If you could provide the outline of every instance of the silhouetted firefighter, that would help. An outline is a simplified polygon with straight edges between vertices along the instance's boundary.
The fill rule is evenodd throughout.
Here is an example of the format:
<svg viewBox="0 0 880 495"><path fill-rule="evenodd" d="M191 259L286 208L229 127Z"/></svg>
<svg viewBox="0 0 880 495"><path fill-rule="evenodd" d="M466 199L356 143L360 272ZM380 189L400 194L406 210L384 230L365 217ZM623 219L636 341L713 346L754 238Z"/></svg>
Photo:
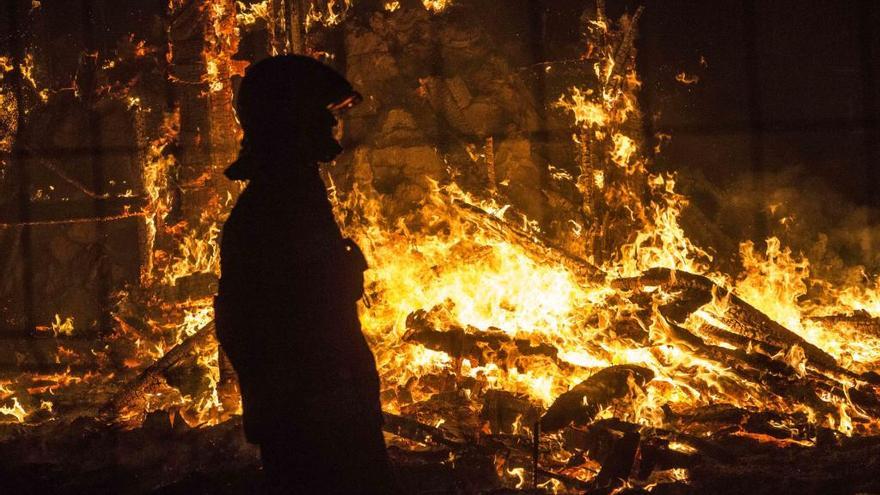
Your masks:
<svg viewBox="0 0 880 495"><path fill-rule="evenodd" d="M238 374L243 401L244 426L248 440L259 445L267 480L277 493L315 493L382 494L395 492L383 437L376 362L361 332L355 303L362 296L365 259L356 245L342 236L332 214L325 187L319 175L318 163L332 160L342 149L334 137L335 115L361 100L344 77L311 58L287 55L270 58L253 65L243 77L236 109L245 134L239 158L225 172L231 180L249 180L223 229L221 248L222 277L215 304L217 336Z"/></svg>

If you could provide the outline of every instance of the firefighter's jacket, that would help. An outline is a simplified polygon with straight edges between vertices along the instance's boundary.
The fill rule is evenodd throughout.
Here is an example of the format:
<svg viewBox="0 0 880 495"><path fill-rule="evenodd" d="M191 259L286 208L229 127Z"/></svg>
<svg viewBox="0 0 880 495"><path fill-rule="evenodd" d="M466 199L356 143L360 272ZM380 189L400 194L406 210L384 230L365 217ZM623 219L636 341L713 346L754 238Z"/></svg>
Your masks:
<svg viewBox="0 0 880 495"><path fill-rule="evenodd" d="M223 229L221 244L221 278L215 304L217 336L238 375L242 394L245 431L249 440L256 443L292 424L300 428L323 427L337 420L381 421L378 378L375 361L361 330L356 305L363 292L364 257L355 244L341 236L316 165L284 165L282 173L257 173L240 196Z"/></svg>

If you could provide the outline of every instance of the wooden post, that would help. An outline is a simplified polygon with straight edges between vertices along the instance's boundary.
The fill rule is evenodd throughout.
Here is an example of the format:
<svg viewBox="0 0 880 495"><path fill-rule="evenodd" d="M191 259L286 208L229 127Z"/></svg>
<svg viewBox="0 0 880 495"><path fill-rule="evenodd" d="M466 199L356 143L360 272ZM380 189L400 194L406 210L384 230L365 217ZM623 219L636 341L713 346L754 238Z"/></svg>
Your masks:
<svg viewBox="0 0 880 495"><path fill-rule="evenodd" d="M269 51L270 55L279 55L287 52L286 28L286 24L284 10L284 0L270 0L269 6L270 12L268 21L269 47Z"/></svg>
<svg viewBox="0 0 880 495"><path fill-rule="evenodd" d="M305 54L304 16L305 15L303 2L297 0L284 0L285 14L288 38L288 53L297 54Z"/></svg>
<svg viewBox="0 0 880 495"><path fill-rule="evenodd" d="M487 177L489 185L489 189L492 193L496 192L497 186L497 181L494 150L494 140L492 136L488 136L485 141L484 150L487 168Z"/></svg>
<svg viewBox="0 0 880 495"><path fill-rule="evenodd" d="M242 72L243 66L231 60L237 49L238 38L235 32L236 25L234 0L191 0L178 7L170 33L173 46L172 67L175 94L180 105L180 169L178 187L180 195L178 218L186 223L190 236L194 233L209 243L217 240L206 238L214 225L222 222L229 206L224 202L237 187L221 173L237 156L239 132L234 115L232 77ZM238 399L234 373L224 354L220 352L218 356L219 374L218 391L222 405L227 408Z"/></svg>

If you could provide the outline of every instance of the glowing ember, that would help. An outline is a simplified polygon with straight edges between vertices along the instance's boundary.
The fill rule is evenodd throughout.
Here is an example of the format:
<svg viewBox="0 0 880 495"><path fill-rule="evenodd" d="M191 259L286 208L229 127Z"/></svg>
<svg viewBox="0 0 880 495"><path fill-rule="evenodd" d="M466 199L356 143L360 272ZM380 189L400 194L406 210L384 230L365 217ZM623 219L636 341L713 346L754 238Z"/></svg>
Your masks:
<svg viewBox="0 0 880 495"><path fill-rule="evenodd" d="M305 18L305 30L309 33L315 24L319 24L329 27L337 25L343 21L348 11L351 7L351 0L327 0L323 6L316 6L316 3L310 3L308 12Z"/></svg>
<svg viewBox="0 0 880 495"><path fill-rule="evenodd" d="M452 0L422 0L422 3L426 9L432 12L437 13L442 12L452 4Z"/></svg>

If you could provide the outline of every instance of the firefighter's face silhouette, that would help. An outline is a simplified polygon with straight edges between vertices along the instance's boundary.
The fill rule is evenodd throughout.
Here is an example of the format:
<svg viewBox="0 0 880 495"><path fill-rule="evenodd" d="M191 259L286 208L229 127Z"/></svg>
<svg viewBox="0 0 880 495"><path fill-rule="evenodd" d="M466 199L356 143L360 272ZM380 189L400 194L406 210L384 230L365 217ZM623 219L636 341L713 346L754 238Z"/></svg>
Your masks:
<svg viewBox="0 0 880 495"><path fill-rule="evenodd" d="M264 119L263 124L269 124L272 128L271 132L262 135L271 135L272 146L281 149L285 149L308 161L323 162L329 162L336 158L343 149L338 140L341 136L339 129L339 120L332 110L328 108L297 105L291 105Z"/></svg>
<svg viewBox="0 0 880 495"><path fill-rule="evenodd" d="M319 162L329 162L336 158L343 150L338 140L342 135L338 132L339 122L336 115L328 109L319 109L307 117L307 123L300 131L300 149L305 150L314 159Z"/></svg>

